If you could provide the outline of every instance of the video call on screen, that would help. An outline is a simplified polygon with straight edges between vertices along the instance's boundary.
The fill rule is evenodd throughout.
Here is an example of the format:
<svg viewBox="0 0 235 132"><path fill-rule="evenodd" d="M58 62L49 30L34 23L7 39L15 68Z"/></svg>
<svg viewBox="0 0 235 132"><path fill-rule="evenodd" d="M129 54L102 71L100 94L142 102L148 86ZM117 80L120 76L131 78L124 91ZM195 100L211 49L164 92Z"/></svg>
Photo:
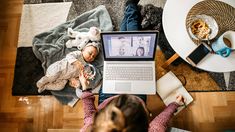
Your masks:
<svg viewBox="0 0 235 132"><path fill-rule="evenodd" d="M133 34L129 35L127 34L123 35L117 34L119 35L104 35L103 38L106 57L107 58L151 58L153 57L154 47L156 36L156 34Z"/></svg>

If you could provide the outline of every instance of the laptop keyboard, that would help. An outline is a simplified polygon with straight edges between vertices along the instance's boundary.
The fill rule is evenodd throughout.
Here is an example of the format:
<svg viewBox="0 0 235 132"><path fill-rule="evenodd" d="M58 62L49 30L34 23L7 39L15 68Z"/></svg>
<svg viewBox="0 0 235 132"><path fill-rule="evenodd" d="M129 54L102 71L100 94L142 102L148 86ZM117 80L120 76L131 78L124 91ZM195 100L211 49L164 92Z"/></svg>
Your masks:
<svg viewBox="0 0 235 132"><path fill-rule="evenodd" d="M115 67L109 66L110 67L106 67L106 72L107 70L105 77L106 80L147 80L145 81L152 80L153 78L153 68L151 67L128 67L120 66L116 67L115 65Z"/></svg>

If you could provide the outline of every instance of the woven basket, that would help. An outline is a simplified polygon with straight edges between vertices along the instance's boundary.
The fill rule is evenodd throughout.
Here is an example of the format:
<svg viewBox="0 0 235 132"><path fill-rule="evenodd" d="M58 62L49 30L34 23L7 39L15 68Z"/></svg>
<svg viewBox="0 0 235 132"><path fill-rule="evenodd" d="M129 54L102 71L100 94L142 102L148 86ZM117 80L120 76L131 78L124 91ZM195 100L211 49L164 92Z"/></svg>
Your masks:
<svg viewBox="0 0 235 132"><path fill-rule="evenodd" d="M231 30L235 31L235 8L234 8L228 4L225 3L220 1L212 0L204 0L206 1L202 1L193 6L188 13L186 19L186 27L188 34L190 33L189 32L188 30L193 19L196 15L200 15L204 14L210 16L214 18L218 25L219 29L217 36L216 35L215 39L219 37L220 35L226 31ZM198 45L199 43L200 42L194 39L193 39L189 34L190 38L194 41L194 43ZM212 39L211 41L213 41Z"/></svg>

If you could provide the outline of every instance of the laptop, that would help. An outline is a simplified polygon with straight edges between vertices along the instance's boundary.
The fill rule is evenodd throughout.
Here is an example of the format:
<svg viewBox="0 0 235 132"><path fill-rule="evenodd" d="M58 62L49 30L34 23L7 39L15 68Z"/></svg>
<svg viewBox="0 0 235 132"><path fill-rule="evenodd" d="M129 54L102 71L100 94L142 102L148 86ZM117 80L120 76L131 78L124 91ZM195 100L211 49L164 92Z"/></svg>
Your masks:
<svg viewBox="0 0 235 132"><path fill-rule="evenodd" d="M154 59L155 55L156 47L158 41L159 31L131 31L133 32L126 31L122 32L121 30L116 32L101 32L101 38L104 55L104 59L103 82L103 93L118 94L156 94L155 66L155 62Z"/></svg>

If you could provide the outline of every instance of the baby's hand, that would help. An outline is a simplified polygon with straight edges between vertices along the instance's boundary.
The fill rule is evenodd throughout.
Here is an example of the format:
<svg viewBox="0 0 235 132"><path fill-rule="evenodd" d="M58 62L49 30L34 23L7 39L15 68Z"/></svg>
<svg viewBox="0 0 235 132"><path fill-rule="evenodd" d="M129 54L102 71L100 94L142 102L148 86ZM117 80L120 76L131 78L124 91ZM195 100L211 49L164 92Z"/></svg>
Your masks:
<svg viewBox="0 0 235 132"><path fill-rule="evenodd" d="M92 72L86 73L88 72L84 72L83 74L86 79L89 80L95 80L93 79L96 77L92 76Z"/></svg>
<svg viewBox="0 0 235 132"><path fill-rule="evenodd" d="M78 79L74 78L70 78L72 79L69 79L69 85L72 87L76 88L80 87L80 83Z"/></svg>

